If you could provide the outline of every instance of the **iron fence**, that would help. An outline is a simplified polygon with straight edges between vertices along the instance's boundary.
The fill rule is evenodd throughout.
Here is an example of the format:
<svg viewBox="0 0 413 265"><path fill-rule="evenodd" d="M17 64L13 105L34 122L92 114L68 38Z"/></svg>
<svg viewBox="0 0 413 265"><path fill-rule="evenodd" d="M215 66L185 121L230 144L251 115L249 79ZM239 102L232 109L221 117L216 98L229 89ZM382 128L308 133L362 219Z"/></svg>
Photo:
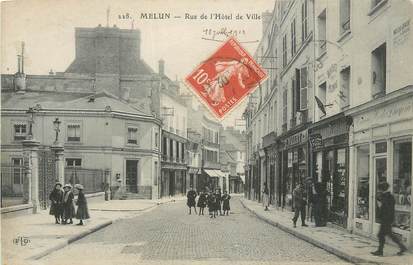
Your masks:
<svg viewBox="0 0 413 265"><path fill-rule="evenodd" d="M90 169L74 167L65 167L65 183L69 183L74 186L75 184L79 184L83 185L84 189L84 193L92 193L104 191L105 177L104 170L96 169Z"/></svg>

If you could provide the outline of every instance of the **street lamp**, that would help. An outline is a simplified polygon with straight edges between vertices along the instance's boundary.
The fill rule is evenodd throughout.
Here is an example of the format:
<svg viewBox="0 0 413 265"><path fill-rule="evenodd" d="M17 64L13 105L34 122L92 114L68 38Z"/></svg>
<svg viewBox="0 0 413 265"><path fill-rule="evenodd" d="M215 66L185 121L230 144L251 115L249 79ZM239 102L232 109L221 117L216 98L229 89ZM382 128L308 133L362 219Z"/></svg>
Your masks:
<svg viewBox="0 0 413 265"><path fill-rule="evenodd" d="M56 131L55 142L56 143L58 143L58 136L60 131L60 127L59 129L61 122L59 119L60 118L56 118L53 122L55 133Z"/></svg>

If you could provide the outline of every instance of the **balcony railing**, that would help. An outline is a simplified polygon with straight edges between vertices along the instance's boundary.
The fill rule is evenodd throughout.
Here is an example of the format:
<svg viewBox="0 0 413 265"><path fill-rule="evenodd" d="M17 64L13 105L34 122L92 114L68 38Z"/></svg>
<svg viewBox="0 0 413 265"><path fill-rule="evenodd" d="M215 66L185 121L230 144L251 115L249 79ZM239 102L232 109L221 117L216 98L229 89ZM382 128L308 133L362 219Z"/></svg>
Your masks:
<svg viewBox="0 0 413 265"><path fill-rule="evenodd" d="M320 43L320 53L322 53L326 51L326 47L327 43L326 40L321 40Z"/></svg>
<svg viewBox="0 0 413 265"><path fill-rule="evenodd" d="M343 33L344 32L350 30L350 18L349 18L343 22L341 26L342 26Z"/></svg>

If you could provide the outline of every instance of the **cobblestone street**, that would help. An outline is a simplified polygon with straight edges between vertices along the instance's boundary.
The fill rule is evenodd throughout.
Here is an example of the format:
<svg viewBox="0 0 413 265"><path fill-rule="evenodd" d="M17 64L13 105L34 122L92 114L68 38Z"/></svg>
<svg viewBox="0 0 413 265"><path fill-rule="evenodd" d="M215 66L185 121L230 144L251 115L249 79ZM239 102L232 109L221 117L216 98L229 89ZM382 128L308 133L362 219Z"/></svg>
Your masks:
<svg viewBox="0 0 413 265"><path fill-rule="evenodd" d="M233 198L232 203L232 213L228 216L220 216L215 219L210 219L209 216L188 215L185 202L181 201L161 206L150 212L131 218L119 221L108 227L82 239L40 260L38 264L61 264L70 256L79 264L86 264L97 261L101 264L182 264L192 263L203 264L233 263L240 264L286 264L304 264L337 263L346 264L342 260L310 244L300 240L258 219L242 207L238 198Z"/></svg>

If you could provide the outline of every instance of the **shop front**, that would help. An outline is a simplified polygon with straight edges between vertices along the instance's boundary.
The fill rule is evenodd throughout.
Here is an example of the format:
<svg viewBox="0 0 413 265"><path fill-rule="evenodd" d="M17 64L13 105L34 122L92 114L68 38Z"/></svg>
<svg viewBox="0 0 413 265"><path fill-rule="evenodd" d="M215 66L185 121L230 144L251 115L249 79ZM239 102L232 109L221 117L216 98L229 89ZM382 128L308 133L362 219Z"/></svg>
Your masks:
<svg viewBox="0 0 413 265"><path fill-rule="evenodd" d="M354 207L353 213L349 217L354 232L365 235L375 237L379 228L377 213L378 184L383 181L387 181L395 198L395 219L393 225L393 233L412 249L412 236L410 232L412 228L411 216L413 211L411 200L412 194L411 188L412 178L412 150L413 128L413 87L406 87L395 92L389 93L384 97L349 110L347 114L353 116L353 127L350 131L350 174L351 182L350 190L355 191L349 205Z"/></svg>
<svg viewBox="0 0 413 265"><path fill-rule="evenodd" d="M349 163L348 132L351 119L347 118L344 113L340 113L313 124L309 130L309 137L312 161L312 177L314 182L322 183L322 187L325 187L327 192L328 221L343 227L347 227L348 209L348 173Z"/></svg>
<svg viewBox="0 0 413 265"><path fill-rule="evenodd" d="M281 138L283 147L281 152L279 152L279 156L281 156L281 171L279 175L280 181L280 194L278 198L281 207L291 210L293 209L293 199L292 194L294 189L301 181L303 184L308 176L308 130L304 129L293 134L289 134Z"/></svg>

